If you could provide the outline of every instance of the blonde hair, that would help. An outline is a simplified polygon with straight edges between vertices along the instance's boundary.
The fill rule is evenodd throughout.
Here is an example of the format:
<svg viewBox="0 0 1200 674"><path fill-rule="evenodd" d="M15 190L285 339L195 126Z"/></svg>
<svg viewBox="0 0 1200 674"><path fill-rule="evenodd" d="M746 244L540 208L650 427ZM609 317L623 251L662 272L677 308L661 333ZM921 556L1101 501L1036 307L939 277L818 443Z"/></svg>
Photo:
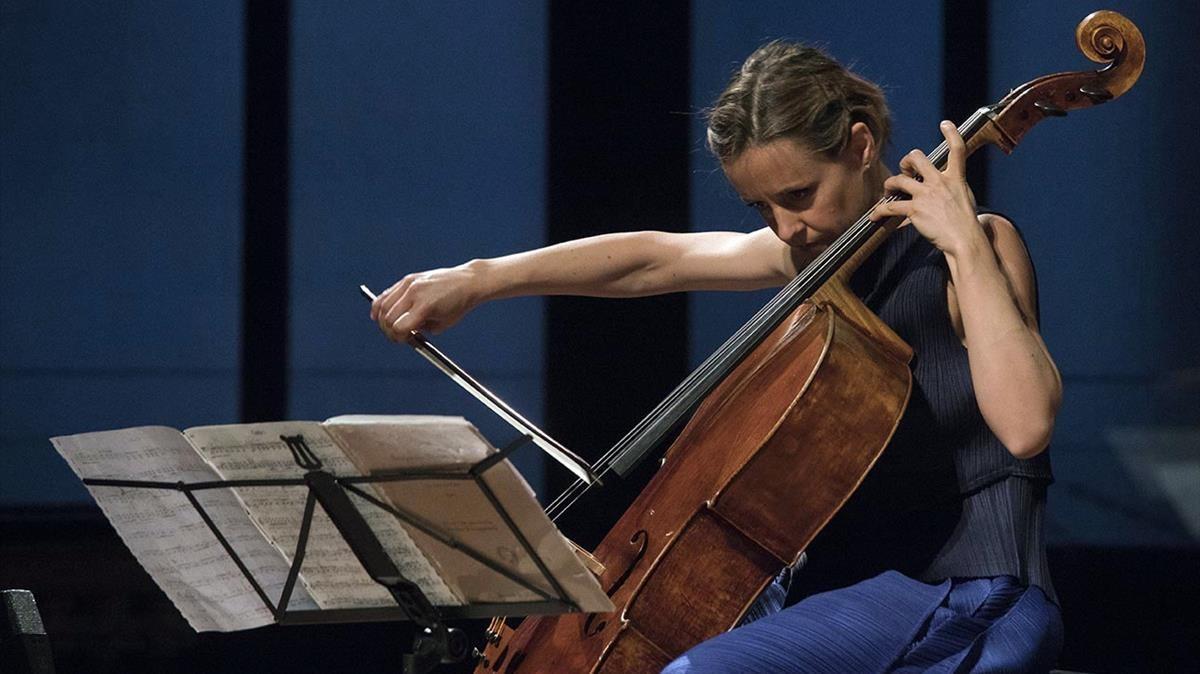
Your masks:
<svg viewBox="0 0 1200 674"><path fill-rule="evenodd" d="M835 60L817 48L784 41L773 41L759 48L747 59L708 113L707 146L722 163L732 161L749 147L768 143L779 138L795 139L814 152L836 159L848 142L850 127L858 121L867 124L880 150L886 146L890 132L890 115L883 92L878 86L850 72Z"/></svg>

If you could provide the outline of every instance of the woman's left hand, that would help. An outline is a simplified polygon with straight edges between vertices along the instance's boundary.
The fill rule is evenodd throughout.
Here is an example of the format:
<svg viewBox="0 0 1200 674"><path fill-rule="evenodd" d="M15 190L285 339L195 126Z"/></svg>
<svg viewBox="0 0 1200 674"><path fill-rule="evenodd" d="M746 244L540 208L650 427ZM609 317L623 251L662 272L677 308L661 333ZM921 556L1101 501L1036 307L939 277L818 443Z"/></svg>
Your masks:
<svg viewBox="0 0 1200 674"><path fill-rule="evenodd" d="M966 181L965 174L966 151L965 142L952 122L944 121L939 125L950 149L945 171L939 171L919 149L915 149L903 157L899 166L904 173L890 177L884 183L885 189L892 193L904 193L912 197L878 205L870 215L871 220L878 221L891 216L905 216L934 246L951 256L986 237L976 217L974 197Z"/></svg>

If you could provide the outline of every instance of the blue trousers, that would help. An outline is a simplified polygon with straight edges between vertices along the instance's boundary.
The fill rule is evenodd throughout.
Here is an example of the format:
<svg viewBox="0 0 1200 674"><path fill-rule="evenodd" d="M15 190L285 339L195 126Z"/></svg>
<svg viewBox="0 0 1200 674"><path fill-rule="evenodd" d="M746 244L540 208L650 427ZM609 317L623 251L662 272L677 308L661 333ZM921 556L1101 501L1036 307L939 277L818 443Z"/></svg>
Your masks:
<svg viewBox="0 0 1200 674"><path fill-rule="evenodd" d="M753 674L906 672L1046 672L1054 665L1062 645L1062 625L1059 609L1036 587L1025 587L1012 577L948 580L938 585L918 582L892 570L855 585L813 596L695 646L667 666L662 674Z"/></svg>

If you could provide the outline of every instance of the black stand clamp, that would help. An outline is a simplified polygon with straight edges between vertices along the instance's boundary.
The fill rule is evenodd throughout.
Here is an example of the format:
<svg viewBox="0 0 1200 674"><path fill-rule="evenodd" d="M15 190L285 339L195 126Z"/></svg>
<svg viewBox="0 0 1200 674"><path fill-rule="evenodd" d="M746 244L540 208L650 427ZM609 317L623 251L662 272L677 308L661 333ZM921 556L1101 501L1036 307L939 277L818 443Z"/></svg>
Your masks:
<svg viewBox="0 0 1200 674"><path fill-rule="evenodd" d="M311 492L321 505L371 578L388 590L406 616L421 628L414 640L412 652L403 656L403 674L425 674L441 663L455 663L463 661L468 654L469 640L460 629L447 627L441 620L441 616L418 586L405 579L387 554L377 537L332 474L319 469L322 463L309 453L316 465L305 465L297 456L297 463L310 470L303 476ZM294 442L304 443L301 436L281 437L291 447Z"/></svg>

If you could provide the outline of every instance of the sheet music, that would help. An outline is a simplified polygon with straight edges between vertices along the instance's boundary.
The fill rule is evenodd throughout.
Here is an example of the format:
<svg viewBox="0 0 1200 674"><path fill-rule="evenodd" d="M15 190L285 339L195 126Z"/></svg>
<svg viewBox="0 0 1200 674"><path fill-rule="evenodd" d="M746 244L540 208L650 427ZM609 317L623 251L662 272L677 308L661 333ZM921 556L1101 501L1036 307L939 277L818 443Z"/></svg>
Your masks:
<svg viewBox="0 0 1200 674"><path fill-rule="evenodd" d="M292 452L280 436L303 436L306 446L323 463L323 469L337 476L358 475L359 471L317 422L273 422L244 425L212 426L187 429L184 433L224 479L302 477L305 471L296 464ZM394 606L395 602L387 591L366 574L347 544L319 505L315 511L300 576L309 593L321 608L355 608L369 606ZM434 605L448 606L461 605L462 601L442 580L439 574L392 515L352 495L353 502L405 578L418 585ZM296 545L308 487L291 487L242 487L235 489L264 535L283 550L289 561Z"/></svg>
<svg viewBox="0 0 1200 674"><path fill-rule="evenodd" d="M195 631L227 631L245 629L273 623L275 619L182 492L158 489L105 487L89 487L89 491L130 550ZM220 479L177 430L164 427L142 427L51 438L52 443L80 478L200 482ZM274 604L278 602L288 570L288 562L261 537L235 496L227 489L195 491L197 498ZM297 585L290 600L290 609L300 610L317 608L305 590Z"/></svg>
<svg viewBox="0 0 1200 674"><path fill-rule="evenodd" d="M468 467L496 451L464 417L428 415L342 415L327 420L323 426L350 455L352 461L358 456L378 457L380 465L385 464L391 469L413 469L443 467ZM365 466L359 466L360 473Z"/></svg>
<svg viewBox="0 0 1200 674"><path fill-rule="evenodd" d="M509 516L521 524L522 531L565 592L586 612L608 612L614 610L612 602L595 577L580 561L573 550L533 496L526 482L512 464L504 462L484 472L483 478ZM523 577L530 578L536 574L536 566L528 555L520 554L513 566Z"/></svg>
<svg viewBox="0 0 1200 674"><path fill-rule="evenodd" d="M404 576L420 586L433 605L533 602L560 597L556 582L572 603L587 611L612 611L611 602L543 512L525 481L506 460L486 470L482 480L535 553L531 555L468 470L496 450L462 417L381 417L349 416L325 422L290 422L193 428L183 434L166 427L146 427L52 438L54 445L81 478L190 483L220 480L302 478L306 470L297 465L292 450L302 451L333 475L344 476L399 469L460 475L463 479L410 478L400 482L359 485L437 534L430 535L355 495L351 499ZM149 488L88 487L119 535L196 631L240 630L272 623L276 619L181 491ZM192 491L274 605L278 602L295 550L309 488L301 484ZM308 610L395 605L387 591L369 578L322 508L316 507L305 556L289 609ZM468 547L490 562L484 564L461 551ZM538 559L549 571L552 582L537 565Z"/></svg>
<svg viewBox="0 0 1200 674"><path fill-rule="evenodd" d="M539 593L500 574L461 552L414 528L408 530L455 591L469 603L533 602L559 598L557 590L543 575L534 560L505 523L497 516L495 507L474 480L411 480L377 483L386 500L411 517L473 549L543 592ZM496 450L464 418L437 416L354 416L336 417L325 422L326 430L338 441L363 474L394 469L447 468L464 471ZM484 481L568 596L585 611L613 611L613 605L592 574L584 568L537 502L533 491L510 463L503 461L484 472Z"/></svg>

